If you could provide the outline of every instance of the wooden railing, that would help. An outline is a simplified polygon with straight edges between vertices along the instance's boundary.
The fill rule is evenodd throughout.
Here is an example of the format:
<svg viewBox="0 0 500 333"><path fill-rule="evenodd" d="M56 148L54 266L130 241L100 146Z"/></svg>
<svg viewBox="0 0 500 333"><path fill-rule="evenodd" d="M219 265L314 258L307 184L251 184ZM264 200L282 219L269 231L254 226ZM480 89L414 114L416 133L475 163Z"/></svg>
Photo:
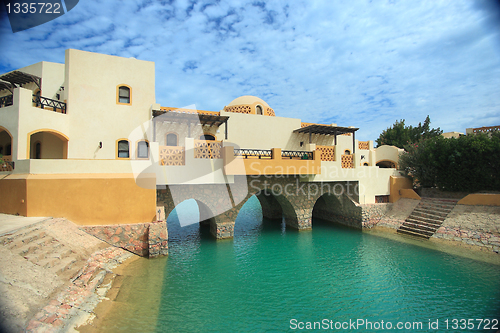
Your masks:
<svg viewBox="0 0 500 333"><path fill-rule="evenodd" d="M316 150L319 154L320 152L320 157L321 161L335 161L335 146L318 146L317 144L316 149Z"/></svg>
<svg viewBox="0 0 500 333"><path fill-rule="evenodd" d="M13 105L13 95L8 95L6 96L0 97L0 108L3 107L5 107Z"/></svg>
<svg viewBox="0 0 500 333"><path fill-rule="evenodd" d="M342 155L341 158L341 167L344 168L354 168L354 155Z"/></svg>
<svg viewBox="0 0 500 333"><path fill-rule="evenodd" d="M163 166L176 166L185 165L185 151L184 147L176 146L160 146L159 149L160 164Z"/></svg>
<svg viewBox="0 0 500 333"><path fill-rule="evenodd" d="M52 111L66 114L66 103L59 101L51 99L37 95L32 95L32 101L35 107L39 107L43 109L52 109Z"/></svg>
<svg viewBox="0 0 500 333"><path fill-rule="evenodd" d="M194 151L194 158L211 159L222 159L221 149L222 151L222 141L211 141L199 140L195 140Z"/></svg>

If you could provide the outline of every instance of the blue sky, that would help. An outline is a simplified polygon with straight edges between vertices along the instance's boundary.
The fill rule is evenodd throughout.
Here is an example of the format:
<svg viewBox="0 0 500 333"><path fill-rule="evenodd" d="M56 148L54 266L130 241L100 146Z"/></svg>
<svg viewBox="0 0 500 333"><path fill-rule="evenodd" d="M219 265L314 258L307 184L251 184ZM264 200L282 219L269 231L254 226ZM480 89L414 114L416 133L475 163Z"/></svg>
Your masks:
<svg viewBox="0 0 500 333"><path fill-rule="evenodd" d="M41 61L64 62L64 50L70 48L153 61L156 65L156 100L163 106L179 107L195 104L198 109L218 111L238 96L254 95L264 99L275 111L278 116L299 118L303 121L359 127L357 138L361 140L375 140L382 131L399 119L406 119L407 124L417 125L430 115L432 127L439 127L445 131L464 131L468 127L500 125L500 9L495 0L407 1L386 0L313 1L210 1L80 0L77 6L66 14L46 24L13 34L4 11L0 23L0 72L5 72Z"/></svg>

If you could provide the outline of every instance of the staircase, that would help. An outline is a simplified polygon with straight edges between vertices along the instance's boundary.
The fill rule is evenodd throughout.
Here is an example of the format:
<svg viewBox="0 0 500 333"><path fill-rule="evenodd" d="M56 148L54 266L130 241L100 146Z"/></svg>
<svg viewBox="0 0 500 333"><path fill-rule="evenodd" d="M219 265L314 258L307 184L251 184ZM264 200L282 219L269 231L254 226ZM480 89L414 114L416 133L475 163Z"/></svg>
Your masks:
<svg viewBox="0 0 500 333"><path fill-rule="evenodd" d="M447 216L455 206L459 200L458 199L422 198L420 203L415 208L410 215L396 232L419 237L428 239L437 231Z"/></svg>

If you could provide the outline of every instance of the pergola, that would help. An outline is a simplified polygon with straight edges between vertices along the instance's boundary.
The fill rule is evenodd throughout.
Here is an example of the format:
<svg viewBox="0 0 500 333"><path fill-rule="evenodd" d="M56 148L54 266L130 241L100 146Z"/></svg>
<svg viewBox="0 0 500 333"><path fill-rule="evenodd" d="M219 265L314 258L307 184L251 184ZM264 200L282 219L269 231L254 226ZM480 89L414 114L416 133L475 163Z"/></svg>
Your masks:
<svg viewBox="0 0 500 333"><path fill-rule="evenodd" d="M0 76L0 90L8 89L13 94L13 89L22 85L33 82L37 85L40 90L41 88L41 78L37 76L20 71L13 71L8 73L7 73Z"/></svg>
<svg viewBox="0 0 500 333"><path fill-rule="evenodd" d="M228 130L227 121L229 118L229 116L222 116L214 114L208 114L193 112L165 111L161 110L153 110L153 119L154 133L156 133L156 122L159 121L177 123L188 123L188 137L191 137L191 124L195 124L199 122L203 127L203 125L214 126L221 126L222 124L226 124L225 129L225 138L227 141L228 135Z"/></svg>
<svg viewBox="0 0 500 333"><path fill-rule="evenodd" d="M323 125L319 125L315 124L313 125L309 125L293 131L295 133L309 133L309 143L312 143L312 134L329 135L334 135L334 144L337 145L337 135L352 133L353 147L353 154L355 151L355 133L359 128L346 127Z"/></svg>

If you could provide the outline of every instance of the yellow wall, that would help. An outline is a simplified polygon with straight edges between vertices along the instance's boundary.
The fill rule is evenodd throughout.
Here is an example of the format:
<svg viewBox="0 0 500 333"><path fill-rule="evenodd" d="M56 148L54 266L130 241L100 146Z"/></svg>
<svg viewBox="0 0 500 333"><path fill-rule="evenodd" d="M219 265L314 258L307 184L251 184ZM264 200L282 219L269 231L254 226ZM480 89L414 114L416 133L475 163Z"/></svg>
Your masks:
<svg viewBox="0 0 500 333"><path fill-rule="evenodd" d="M421 200L421 197L412 189L408 189L402 188L404 189L400 189L400 197L403 198L407 198L412 199Z"/></svg>
<svg viewBox="0 0 500 333"><path fill-rule="evenodd" d="M400 190L403 189L412 189L413 187L412 180L409 178L401 176L391 176L390 179L390 189L389 202L392 203L397 202L401 197Z"/></svg>
<svg viewBox="0 0 500 333"><path fill-rule="evenodd" d="M10 175L0 180L0 213L26 216L27 212L27 206L25 202L26 194L26 179L19 177Z"/></svg>
<svg viewBox="0 0 500 333"><path fill-rule="evenodd" d="M102 174L83 174L59 175L13 175L9 176L14 179L0 179L1 213L18 214L28 216L43 216L64 217L80 225L119 224L152 222L156 217L156 192L154 176L149 179L153 186L150 190L137 186L132 175ZM20 202L24 199L25 203Z"/></svg>
<svg viewBox="0 0 500 333"><path fill-rule="evenodd" d="M477 193L475 194L470 194L458 201L458 204L467 205L485 205L500 206L500 194L487 194Z"/></svg>

